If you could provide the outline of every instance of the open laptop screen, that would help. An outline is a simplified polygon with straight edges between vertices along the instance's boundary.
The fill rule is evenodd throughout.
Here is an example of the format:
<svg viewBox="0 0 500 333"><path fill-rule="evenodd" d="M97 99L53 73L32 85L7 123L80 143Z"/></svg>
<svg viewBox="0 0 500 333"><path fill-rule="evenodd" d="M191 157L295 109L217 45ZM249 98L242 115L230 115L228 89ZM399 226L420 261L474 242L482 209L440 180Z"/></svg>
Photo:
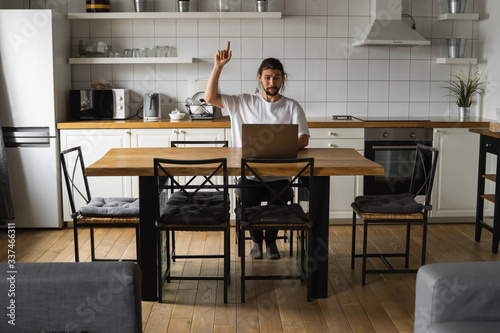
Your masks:
<svg viewBox="0 0 500 333"><path fill-rule="evenodd" d="M297 158L298 138L298 124L242 124L242 157L247 158L267 158L271 159L288 158Z"/></svg>

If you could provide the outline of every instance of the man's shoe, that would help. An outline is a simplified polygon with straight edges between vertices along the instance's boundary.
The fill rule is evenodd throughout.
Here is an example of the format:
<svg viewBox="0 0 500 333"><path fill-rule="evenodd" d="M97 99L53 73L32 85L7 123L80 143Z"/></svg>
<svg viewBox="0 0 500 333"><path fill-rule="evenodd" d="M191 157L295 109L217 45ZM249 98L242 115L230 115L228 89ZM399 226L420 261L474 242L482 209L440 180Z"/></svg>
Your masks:
<svg viewBox="0 0 500 333"><path fill-rule="evenodd" d="M280 254L276 244L277 243L273 243L266 246L266 250L267 258L272 259L280 259Z"/></svg>
<svg viewBox="0 0 500 333"><path fill-rule="evenodd" d="M262 243L257 243L252 241L252 245L251 250L249 254L249 257L253 259L262 259L263 257L262 247Z"/></svg>

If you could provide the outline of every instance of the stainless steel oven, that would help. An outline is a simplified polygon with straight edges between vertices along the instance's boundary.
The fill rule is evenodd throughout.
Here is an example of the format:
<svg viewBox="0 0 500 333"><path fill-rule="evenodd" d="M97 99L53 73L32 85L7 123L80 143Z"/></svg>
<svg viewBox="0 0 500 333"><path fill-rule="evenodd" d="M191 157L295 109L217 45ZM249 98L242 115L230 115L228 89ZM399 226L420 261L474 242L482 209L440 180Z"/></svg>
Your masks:
<svg viewBox="0 0 500 333"><path fill-rule="evenodd" d="M417 143L432 146L433 135L432 128L425 128L421 127L413 128L365 128L365 157L384 166L385 172L384 176L364 176L364 195L372 195L391 194L408 193L411 179ZM422 181L424 175L417 175L416 182ZM423 161L430 166L431 160Z"/></svg>

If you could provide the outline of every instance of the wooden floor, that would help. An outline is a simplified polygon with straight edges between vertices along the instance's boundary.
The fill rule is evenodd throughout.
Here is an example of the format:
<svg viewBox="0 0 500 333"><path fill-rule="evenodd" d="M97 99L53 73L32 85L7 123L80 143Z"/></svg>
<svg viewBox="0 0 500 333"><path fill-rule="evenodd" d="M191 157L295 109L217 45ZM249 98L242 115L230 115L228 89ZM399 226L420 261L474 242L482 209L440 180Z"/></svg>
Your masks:
<svg viewBox="0 0 500 333"><path fill-rule="evenodd" d="M247 302L240 304L239 261L232 242L231 280L228 305L222 302L222 282L208 281L193 281L173 282L164 286L166 303L143 302L142 312L144 332L343 332L413 332L415 287L415 274L397 275L368 275L366 287L361 287L360 261L354 271L350 269L350 243L351 231L349 226L330 226L329 269L329 298L306 302L305 286L297 281L247 281ZM428 240L427 263L473 261L497 261L499 256L491 253L491 233L484 231L481 243L474 242L474 226L470 224L431 224L429 228ZM18 262L69 262L74 260L72 229L52 230L29 230L17 229L16 234L16 254ZM97 256L111 258L133 258L135 254L134 230L130 229L100 229L97 233ZM197 251L222 251L221 238L215 233L183 233L177 237L179 251L193 252ZM287 255L288 243L278 242L282 255L282 260L247 260L247 271L280 273L295 269L295 260ZM399 241L404 233L403 227L373 226L369 247L379 250L401 248ZM187 265L182 259L174 263L177 271L201 271L205 274L214 274L222 269L222 262L216 259L190 261ZM412 263L418 262L421 240L421 228L414 228L412 239ZM80 236L82 261L89 261L90 252L88 230L82 230ZM0 231L0 261L7 261L7 240L5 231ZM372 261L369 266L379 266L380 262ZM362 229L358 227L358 238L362 233Z"/></svg>

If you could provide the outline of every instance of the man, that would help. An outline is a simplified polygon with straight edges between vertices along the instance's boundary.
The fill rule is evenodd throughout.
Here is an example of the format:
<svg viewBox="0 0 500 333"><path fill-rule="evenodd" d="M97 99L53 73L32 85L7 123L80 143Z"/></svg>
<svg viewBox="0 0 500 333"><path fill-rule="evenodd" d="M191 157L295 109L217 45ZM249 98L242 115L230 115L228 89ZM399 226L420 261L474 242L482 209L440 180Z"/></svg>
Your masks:
<svg viewBox="0 0 500 333"><path fill-rule="evenodd" d="M231 134L234 147L242 147L241 126L245 123L292 124L299 124L298 149L306 147L309 141L309 132L304 112L299 103L280 94L284 89L286 74L280 61L274 58L264 59L258 70L257 76L259 81L259 86L263 91L259 94L253 94L223 95L218 92L218 86L219 78L223 68L231 60L230 42L228 41L226 50L217 50L214 59L214 67L205 92L205 100L209 103L222 109L224 114L229 114L231 119ZM280 255L276 244L277 230L267 230L264 237L263 231L251 231L251 237L253 242L249 256L255 259L261 259L263 255L262 246L265 238L267 257L271 259L279 259ZM269 197L268 191L263 187L248 187L248 192L245 192L245 205L259 205ZM289 181L287 177L268 177L265 182L278 193ZM245 179L249 183L259 184L251 179Z"/></svg>

